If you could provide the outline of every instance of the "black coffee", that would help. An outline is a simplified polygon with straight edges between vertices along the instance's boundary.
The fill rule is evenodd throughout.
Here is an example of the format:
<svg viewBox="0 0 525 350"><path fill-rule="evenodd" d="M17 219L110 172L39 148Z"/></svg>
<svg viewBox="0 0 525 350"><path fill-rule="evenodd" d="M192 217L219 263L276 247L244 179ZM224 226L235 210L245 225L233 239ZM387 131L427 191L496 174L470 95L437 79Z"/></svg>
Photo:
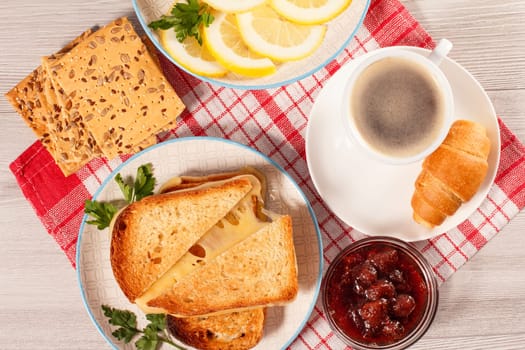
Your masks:
<svg viewBox="0 0 525 350"><path fill-rule="evenodd" d="M430 145L435 139L444 120L445 104L444 97L434 77L422 67L417 64L406 59L396 57L383 59L374 63L364 70L356 82L352 95L350 106L358 130L366 142L381 153L392 156L404 157L417 154Z"/></svg>

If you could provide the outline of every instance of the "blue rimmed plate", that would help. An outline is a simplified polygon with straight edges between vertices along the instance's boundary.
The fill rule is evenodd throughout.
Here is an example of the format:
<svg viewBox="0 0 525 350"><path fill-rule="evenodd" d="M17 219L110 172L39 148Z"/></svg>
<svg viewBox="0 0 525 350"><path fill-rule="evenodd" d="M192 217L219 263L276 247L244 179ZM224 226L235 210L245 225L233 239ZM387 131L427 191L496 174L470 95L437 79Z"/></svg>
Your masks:
<svg viewBox="0 0 525 350"><path fill-rule="evenodd" d="M102 184L93 197L94 201L109 201L123 198L120 190L113 179L117 173L122 173L123 177L134 176L138 167L146 163L152 163L157 181L157 187L173 176L185 174L206 174L233 170L245 166L252 166L260 170L266 175L268 184L266 207L274 212L291 215L293 221L294 237L298 265L299 291L297 298L291 303L281 307L268 307L266 314L264 336L255 349L284 349L295 339L306 323L312 311L318 296L323 267L322 252L322 242L316 218L308 201L296 183L280 166L261 153L244 145L229 140L207 137L189 137L166 141L137 154L118 167ZM134 349L134 341L127 345L115 339L111 334L114 329L108 322L101 309L101 305L108 305L115 308L133 311L138 317L138 322L141 329L147 322L142 312L124 296L114 278L110 262L110 233L108 229L100 231L95 226L85 224L87 217L85 216L80 227L76 258L78 279L84 304L90 317L101 334L114 349Z"/></svg>
<svg viewBox="0 0 525 350"><path fill-rule="evenodd" d="M174 0L132 0L134 9L139 21L147 35L159 51L173 63L190 74L202 80L216 85L241 89L265 89L278 87L289 84L309 76L319 70L335 58L348 44L362 24L370 4L370 0L352 0L347 9L337 17L327 23L326 35L320 47L310 56L301 60L279 64L276 73L269 76L258 78L242 78L232 74L219 78L211 78L198 75L188 71L177 63L160 44L157 34L147 26L150 22L157 19L162 15L168 13L173 5Z"/></svg>

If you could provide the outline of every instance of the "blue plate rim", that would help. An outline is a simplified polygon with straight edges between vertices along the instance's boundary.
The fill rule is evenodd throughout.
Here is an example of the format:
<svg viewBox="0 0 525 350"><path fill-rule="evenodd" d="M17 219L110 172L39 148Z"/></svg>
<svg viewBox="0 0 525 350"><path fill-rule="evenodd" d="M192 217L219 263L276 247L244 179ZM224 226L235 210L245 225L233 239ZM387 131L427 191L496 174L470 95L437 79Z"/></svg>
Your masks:
<svg viewBox="0 0 525 350"><path fill-rule="evenodd" d="M119 172L132 161L157 148L165 146L172 143L183 142L195 140L204 141L223 142L235 145L250 151L263 158L285 176L294 186L303 199L307 207L315 229L318 244L319 264L319 272L316 280L314 296L307 311L303 320L293 335L280 349L285 350L298 336L303 329L310 318L319 296L323 273L324 264L323 253L323 243L321 233L315 213L307 197L297 183L288 172L272 159L258 150L238 142L232 140L209 136L189 136L187 137L177 138L165 141L152 146L132 156L114 169L106 178L92 196L92 200L96 199L107 185L116 175ZM77 239L75 260L76 266L77 281L81 294L82 302L92 322L95 326L97 330L111 347L116 350L119 349L106 334L101 327L92 312L88 304L86 294L81 281L80 249L85 225L88 216L84 213L82 220Z"/></svg>
<svg viewBox="0 0 525 350"><path fill-rule="evenodd" d="M328 65L333 60L347 47L363 23L369 8L371 0L367 0L363 11L357 24L341 47L323 62L316 67L296 77L269 84L259 85L239 85L227 83L209 77L201 76L188 70L177 63L162 46L154 35L153 35L140 11L136 0L132 0L132 4L136 15L144 31L148 37L153 43L157 50L161 51L165 58L180 69L198 79L205 82L218 86L235 89L244 90L260 90L277 88L288 85L303 79L312 75Z"/></svg>

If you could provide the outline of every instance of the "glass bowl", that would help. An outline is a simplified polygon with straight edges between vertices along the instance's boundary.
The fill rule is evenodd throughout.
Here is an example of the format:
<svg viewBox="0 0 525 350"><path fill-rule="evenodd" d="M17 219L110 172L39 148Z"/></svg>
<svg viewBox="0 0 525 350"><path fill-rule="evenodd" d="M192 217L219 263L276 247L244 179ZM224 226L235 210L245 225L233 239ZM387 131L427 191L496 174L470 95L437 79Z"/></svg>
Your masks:
<svg viewBox="0 0 525 350"><path fill-rule="evenodd" d="M423 336L434 319L438 304L438 288L437 281L431 267L420 252L409 244L396 238L379 236L358 240L341 251L327 269L321 287L323 308L330 326L334 332L345 344L361 350L378 349L405 349Z"/></svg>

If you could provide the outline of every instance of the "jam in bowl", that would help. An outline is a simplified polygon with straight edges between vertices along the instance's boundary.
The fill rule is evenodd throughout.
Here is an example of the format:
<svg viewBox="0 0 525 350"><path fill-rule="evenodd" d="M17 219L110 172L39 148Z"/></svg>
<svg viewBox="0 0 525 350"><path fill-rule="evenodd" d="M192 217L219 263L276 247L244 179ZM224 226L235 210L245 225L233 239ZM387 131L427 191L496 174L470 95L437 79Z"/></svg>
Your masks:
<svg viewBox="0 0 525 350"><path fill-rule="evenodd" d="M372 237L357 241L341 251L328 268L322 283L322 304L331 328L346 344L358 349L403 349L414 343L426 332L434 317L438 303L438 289L437 282L430 266L423 256L411 245L398 239L389 237Z"/></svg>

